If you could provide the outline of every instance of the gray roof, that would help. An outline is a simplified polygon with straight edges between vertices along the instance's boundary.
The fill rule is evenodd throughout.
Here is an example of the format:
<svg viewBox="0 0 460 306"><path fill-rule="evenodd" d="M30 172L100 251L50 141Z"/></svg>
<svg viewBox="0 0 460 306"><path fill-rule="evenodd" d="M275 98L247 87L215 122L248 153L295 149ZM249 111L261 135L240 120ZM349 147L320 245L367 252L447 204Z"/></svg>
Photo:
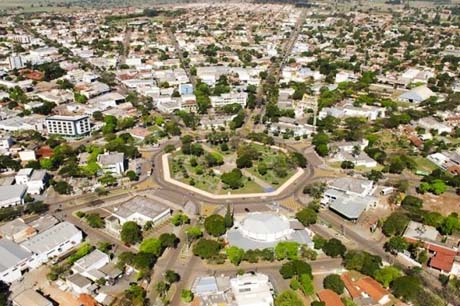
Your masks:
<svg viewBox="0 0 460 306"><path fill-rule="evenodd" d="M6 223L1 226L0 227L0 233L4 236L11 236L24 230L30 227L20 218L16 219Z"/></svg>
<svg viewBox="0 0 460 306"><path fill-rule="evenodd" d="M362 197L356 196L351 196L337 191L333 193L335 193L336 199L332 201L329 207L332 210L349 219L358 219L361 214L365 211L370 204L376 200L376 198L371 196Z"/></svg>
<svg viewBox="0 0 460 306"><path fill-rule="evenodd" d="M434 227L426 225L423 224L418 222L410 221L405 231L404 236L405 237L412 238L418 240L424 240L431 241L435 242L439 236L439 232Z"/></svg>
<svg viewBox="0 0 460 306"><path fill-rule="evenodd" d="M32 181L43 181L45 178L47 172L45 170L39 169L41 170L34 170L30 179Z"/></svg>
<svg viewBox="0 0 460 306"><path fill-rule="evenodd" d="M7 201L14 198L21 197L25 194L27 187L28 186L19 184L17 185L8 185L0 186L0 201Z"/></svg>
<svg viewBox="0 0 460 306"><path fill-rule="evenodd" d="M214 293L218 292L218 288L216 278L212 276L208 276L204 277L201 277L196 280L193 286L193 290L195 294L199 295L200 294L210 293Z"/></svg>
<svg viewBox="0 0 460 306"><path fill-rule="evenodd" d="M18 295L13 299L15 305L20 306L48 306L53 305L51 301L47 299L39 293L32 289L27 289L29 290L24 291Z"/></svg>
<svg viewBox="0 0 460 306"><path fill-rule="evenodd" d="M138 213L153 219L165 211L170 209L168 206L158 203L144 197L137 196L133 198L122 204L115 210L113 214L120 217L124 218L128 218L135 213Z"/></svg>
<svg viewBox="0 0 460 306"><path fill-rule="evenodd" d="M85 271L93 264L105 258L108 258L108 255L97 249L95 249L90 253L76 261L74 265L75 268L81 272Z"/></svg>
<svg viewBox="0 0 460 306"><path fill-rule="evenodd" d="M19 245L9 240L5 239L0 239L0 259L1 257L0 266L0 271L4 271L14 266L23 260L31 256L31 253L26 250Z"/></svg>
<svg viewBox="0 0 460 306"><path fill-rule="evenodd" d="M361 193L366 189L362 186L365 186L373 183L372 182L372 181L366 179L362 179L349 177L342 177L336 179L328 185L332 188L351 192L360 194Z"/></svg>
<svg viewBox="0 0 460 306"><path fill-rule="evenodd" d="M22 246L28 250L36 254L41 254L47 252L52 249L56 247L62 243L70 239L71 237L80 232L80 230L70 223L65 221L41 233L22 243Z"/></svg>
<svg viewBox="0 0 460 306"><path fill-rule="evenodd" d="M33 221L32 221L27 224L29 225L36 229L39 233L49 229L60 222L55 217L51 215L43 215L45 216L41 216Z"/></svg>
<svg viewBox="0 0 460 306"><path fill-rule="evenodd" d="M124 153L114 152L109 152L111 153L107 153L98 155L98 162L103 165L110 165L118 163L122 163L124 160Z"/></svg>
<svg viewBox="0 0 460 306"><path fill-rule="evenodd" d="M280 232L290 229L290 224L288 220L276 215L270 213L256 212L248 215L242 222L240 226L245 229L254 233L255 234L268 234Z"/></svg>
<svg viewBox="0 0 460 306"><path fill-rule="evenodd" d="M74 274L68 277L67 280L68 281L73 284L81 288L83 288L91 284L91 281L87 278L78 273L76 274Z"/></svg>

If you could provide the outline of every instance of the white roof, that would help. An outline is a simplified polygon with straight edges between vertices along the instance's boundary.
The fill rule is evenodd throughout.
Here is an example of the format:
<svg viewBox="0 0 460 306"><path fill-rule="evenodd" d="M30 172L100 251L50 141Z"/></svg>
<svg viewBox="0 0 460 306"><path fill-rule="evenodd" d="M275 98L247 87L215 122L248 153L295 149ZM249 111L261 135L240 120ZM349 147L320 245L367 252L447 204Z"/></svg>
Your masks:
<svg viewBox="0 0 460 306"><path fill-rule="evenodd" d="M0 239L0 259L1 257L0 266L0 272L4 271L13 267L23 260L31 256L30 252L26 250L19 245L9 240L5 239Z"/></svg>
<svg viewBox="0 0 460 306"><path fill-rule="evenodd" d="M290 224L288 220L276 215L268 213L259 212L255 212L248 215L241 223L241 227L245 230L252 233L257 234L271 234L276 233L283 232L290 229Z"/></svg>
<svg viewBox="0 0 460 306"><path fill-rule="evenodd" d="M40 254L45 253L54 248L67 241L75 235L82 232L72 224L66 221L61 223L60 223L53 227L22 243L22 246L28 250L36 254Z"/></svg>

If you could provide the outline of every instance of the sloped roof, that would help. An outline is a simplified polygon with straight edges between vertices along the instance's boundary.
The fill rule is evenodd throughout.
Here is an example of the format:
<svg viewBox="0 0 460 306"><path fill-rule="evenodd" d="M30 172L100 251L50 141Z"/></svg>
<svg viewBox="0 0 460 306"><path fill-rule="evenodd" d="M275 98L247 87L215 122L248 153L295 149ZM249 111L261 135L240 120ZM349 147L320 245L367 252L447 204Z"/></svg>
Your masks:
<svg viewBox="0 0 460 306"><path fill-rule="evenodd" d="M326 289L319 291L317 294L320 301L324 302L326 306L345 306L341 300L338 294L333 291L329 289Z"/></svg>
<svg viewBox="0 0 460 306"><path fill-rule="evenodd" d="M383 297L389 294L387 290L386 289L382 287L382 285L372 278L366 276L357 281L356 284L361 290L365 292L376 302L380 301Z"/></svg>

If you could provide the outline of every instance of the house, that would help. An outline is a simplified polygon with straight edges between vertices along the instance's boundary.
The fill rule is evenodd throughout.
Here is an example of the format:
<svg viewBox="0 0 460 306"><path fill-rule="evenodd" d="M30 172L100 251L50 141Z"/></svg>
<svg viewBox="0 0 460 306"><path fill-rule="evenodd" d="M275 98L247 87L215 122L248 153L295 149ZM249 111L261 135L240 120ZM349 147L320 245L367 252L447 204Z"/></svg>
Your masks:
<svg viewBox="0 0 460 306"><path fill-rule="evenodd" d="M23 168L18 171L15 177L15 181L17 185L18 184L26 185L28 181L29 181L33 171L35 170L32 168Z"/></svg>
<svg viewBox="0 0 460 306"><path fill-rule="evenodd" d="M410 221L404 232L403 237L406 240L411 243L416 243L420 241L423 243L423 247L428 251L430 258L428 264L428 266L444 274L451 275L460 275L460 263L458 257L460 253L457 249L457 245L448 245L442 242L442 237L435 227L422 224L418 222Z"/></svg>
<svg viewBox="0 0 460 306"><path fill-rule="evenodd" d="M103 169L101 170L105 173L114 175L118 176L122 176L125 170L125 164L124 153L116 152L106 152L106 153L98 155L97 157L97 161L98 165Z"/></svg>
<svg viewBox="0 0 460 306"><path fill-rule="evenodd" d="M85 277L94 281L104 277L106 275L98 270L106 265L110 262L110 258L108 255L97 249L96 249L85 256L81 258L75 262L71 269L75 274L80 274Z"/></svg>
<svg viewBox="0 0 460 306"><path fill-rule="evenodd" d="M91 280L85 277L80 274L77 273L67 277L66 282L67 285L70 289L75 295L85 294L89 294L93 292L94 291L94 287L92 284Z"/></svg>
<svg viewBox="0 0 460 306"><path fill-rule="evenodd" d="M318 119L323 119L328 116L332 116L333 117L342 119L352 117L363 117L373 121L374 120L385 117L385 108L381 107L372 106L366 105L359 107L354 106L352 103L346 102L333 107L326 107L322 109L318 114Z"/></svg>
<svg viewBox="0 0 460 306"><path fill-rule="evenodd" d="M424 117L426 118L422 118L415 123L417 127L418 126L426 130L427 131L436 130L439 134L446 133L450 134L453 130L453 128L448 125L441 122L432 117Z"/></svg>
<svg viewBox="0 0 460 306"><path fill-rule="evenodd" d="M34 150L23 150L18 152L19 158L22 161L35 161L36 159L36 155Z"/></svg>
<svg viewBox="0 0 460 306"><path fill-rule="evenodd" d="M336 161L340 162L345 161L351 161L356 166L362 166L371 168L377 166L377 162L373 159L368 156L363 150L368 144L368 140L363 139L362 141L346 142L339 142L333 143L329 145L330 150L333 156L332 155L331 161Z"/></svg>
<svg viewBox="0 0 460 306"><path fill-rule="evenodd" d="M329 289L324 289L320 291L316 294L321 302L325 303L325 306L345 306L341 300L339 295L333 291Z"/></svg>
<svg viewBox="0 0 460 306"><path fill-rule="evenodd" d="M424 101L430 98L435 96L434 92L431 91L426 85L422 85L414 88L402 94L398 97L398 100L402 102L419 103Z"/></svg>
<svg viewBox="0 0 460 306"><path fill-rule="evenodd" d="M365 295L370 297L374 303L377 303L381 305L384 305L390 302L390 295L388 291L379 283L374 279L368 276L366 276L356 281L356 286L361 289L361 290Z"/></svg>
<svg viewBox="0 0 460 306"><path fill-rule="evenodd" d="M8 222L0 226L0 235L4 238L11 240L17 243L24 241L37 234L37 230L35 228L25 223L23 219L19 218Z"/></svg>
<svg viewBox="0 0 460 306"><path fill-rule="evenodd" d="M46 185L48 178L47 172L44 170L34 170L28 182L26 183L27 187L27 192L32 195L38 195L42 193L46 186Z"/></svg>
<svg viewBox="0 0 460 306"><path fill-rule="evenodd" d="M8 207L13 206L20 205L24 204L24 197L26 193L27 187L28 186L22 185L3 185L5 186L0 186L0 207Z"/></svg>
<svg viewBox="0 0 460 306"><path fill-rule="evenodd" d="M35 268L44 263L48 262L51 258L60 256L81 243L83 239L83 233L76 227L72 224L66 221L64 221L42 232L21 244L22 247L33 254L33 260L27 263L31 268Z"/></svg>
<svg viewBox="0 0 460 306"><path fill-rule="evenodd" d="M53 306L53 303L49 300L43 296L43 295L32 289L28 289L15 296L12 301L13 305L14 306Z"/></svg>
<svg viewBox="0 0 460 306"><path fill-rule="evenodd" d="M128 221L133 221L142 226L149 221L155 225L160 223L167 219L171 216L171 208L144 197L140 196L136 196L120 205L113 210L112 216L106 219L106 227L113 232L118 233L121 226Z"/></svg>

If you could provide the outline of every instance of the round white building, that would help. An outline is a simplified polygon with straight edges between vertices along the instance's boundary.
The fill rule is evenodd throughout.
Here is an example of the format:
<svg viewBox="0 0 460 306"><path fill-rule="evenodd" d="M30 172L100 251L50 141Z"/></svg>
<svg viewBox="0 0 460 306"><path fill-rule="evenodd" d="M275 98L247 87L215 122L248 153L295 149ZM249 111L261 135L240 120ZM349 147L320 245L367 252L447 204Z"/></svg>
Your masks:
<svg viewBox="0 0 460 306"><path fill-rule="evenodd" d="M286 217L269 213L261 212L255 212L249 214L243 219L239 225L239 229L244 237L263 242L273 242L283 240L287 238L293 231L291 228L289 220Z"/></svg>

